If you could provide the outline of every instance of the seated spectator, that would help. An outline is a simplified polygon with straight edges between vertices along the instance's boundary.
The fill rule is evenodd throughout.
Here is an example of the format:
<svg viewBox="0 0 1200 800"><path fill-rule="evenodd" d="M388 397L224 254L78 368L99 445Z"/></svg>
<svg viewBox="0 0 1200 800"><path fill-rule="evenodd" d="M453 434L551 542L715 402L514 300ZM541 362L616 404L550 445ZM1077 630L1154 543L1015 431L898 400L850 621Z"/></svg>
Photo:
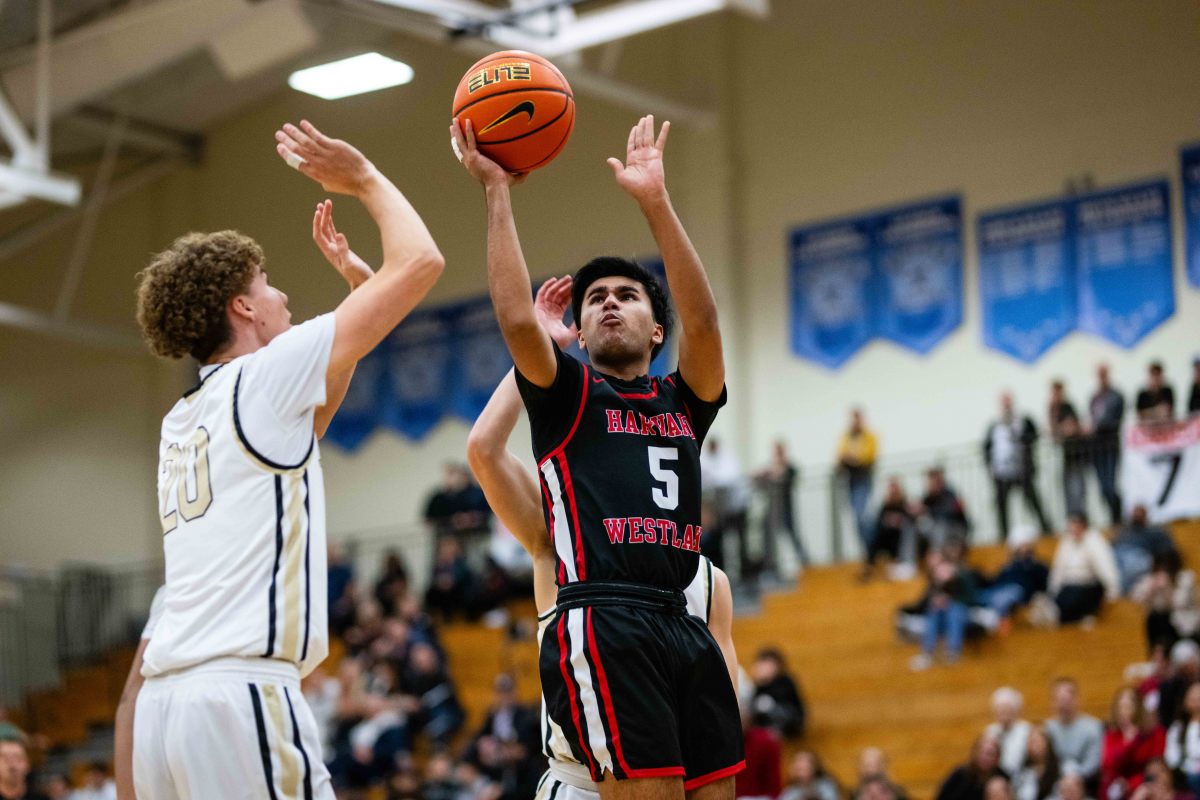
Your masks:
<svg viewBox="0 0 1200 800"><path fill-rule="evenodd" d="M30 766L27 741L23 733L14 727L6 729L0 740L0 799L5 800L45 800L42 795L34 793L28 785Z"/></svg>
<svg viewBox="0 0 1200 800"><path fill-rule="evenodd" d="M465 717L445 667L437 651L430 644L418 643L411 648L407 667L400 679L401 691L412 698L407 709L413 716L414 727L440 745L446 745L463 724Z"/></svg>
<svg viewBox="0 0 1200 800"><path fill-rule="evenodd" d="M1183 707L1183 699L1188 687L1200 680L1200 647L1193 641L1184 639L1176 643L1170 650L1170 665L1167 675L1160 680L1158 686L1156 711L1159 719L1170 722L1177 718Z"/></svg>
<svg viewBox="0 0 1200 800"><path fill-rule="evenodd" d="M1060 777L1060 766L1056 755L1045 732L1038 728L1032 727L1027 738L1026 751L1023 755L1022 763L1013 775L1012 786L1015 800L1043 800L1052 794Z"/></svg>
<svg viewBox="0 0 1200 800"><path fill-rule="evenodd" d="M1051 686L1051 702L1054 714L1044 725L1063 774L1077 774L1089 783L1099 778L1104 733L1103 724L1097 719L1080 711L1078 686L1074 679L1060 676Z"/></svg>
<svg viewBox="0 0 1200 800"><path fill-rule="evenodd" d="M1049 569L1035 557L1034 548L1038 535L1036 528L1028 523L1014 527L1006 542L1010 553L1009 559L997 574L989 587L978 592L980 601L996 614L999 632L1005 634L1010 630L1012 616L1016 610L1030 603L1035 595L1047 590Z"/></svg>
<svg viewBox="0 0 1200 800"><path fill-rule="evenodd" d="M885 496L876 521L874 534L866 551L863 571L860 577L865 580L871 579L879 555L886 554L894 566L901 560L902 545L913 536L914 519L912 515L909 502L898 478L892 476L888 480Z"/></svg>
<svg viewBox="0 0 1200 800"><path fill-rule="evenodd" d="M357 607L357 602L352 565L346 555L344 548L341 544L330 542L327 549L327 589L329 622L331 633L343 637L347 629L353 625Z"/></svg>
<svg viewBox="0 0 1200 800"><path fill-rule="evenodd" d="M468 534L486 532L491 513L480 487L475 483L469 470L465 465L451 462L445 465L441 485L430 495L425 507L424 518L432 533L439 537L452 534Z"/></svg>
<svg viewBox="0 0 1200 800"><path fill-rule="evenodd" d="M508 614L502 607L512 594L512 583L508 574L489 554L484 561L484 566L467 610L467 617L472 620L482 619L484 624L488 627L496 628L501 627L508 622Z"/></svg>
<svg viewBox="0 0 1200 800"><path fill-rule="evenodd" d="M778 796L779 800L839 800L840 795L837 784L826 772L818 756L811 751L803 750L794 754L790 768L789 781L782 793Z"/></svg>
<svg viewBox="0 0 1200 800"><path fill-rule="evenodd" d="M1143 782L1133 794L1130 800L1195 800L1196 796L1192 791L1180 791L1176 784L1175 777L1162 759L1152 759L1147 765L1144 773Z"/></svg>
<svg viewBox="0 0 1200 800"><path fill-rule="evenodd" d="M1151 759L1161 758L1165 749L1165 732L1161 726L1147 720L1147 714L1135 690L1124 686L1115 695L1112 706L1112 716L1103 741L1099 798L1110 800L1126 800L1142 782L1144 770Z"/></svg>
<svg viewBox="0 0 1200 800"><path fill-rule="evenodd" d="M983 794L984 800L1014 800L1013 788L1011 783L1007 777L1002 774L997 774L989 778L985 785Z"/></svg>
<svg viewBox="0 0 1200 800"><path fill-rule="evenodd" d="M97 761L89 764L84 775L84 785L70 794L70 800L116 800L117 795L115 782L109 777L107 764Z"/></svg>
<svg viewBox="0 0 1200 800"><path fill-rule="evenodd" d="M995 721L987 726L983 735L998 742L1001 751L999 765L1007 775L1015 776L1025 762L1027 753L1027 742L1031 728L1031 724L1020 718L1023 707L1023 697L1020 692L1010 687L1002 687L994 691L991 699L992 711Z"/></svg>
<svg viewBox="0 0 1200 800"><path fill-rule="evenodd" d="M742 716L744 743L745 768L735 776L735 795L738 800L775 800L781 791L782 743L770 716L758 710L743 710Z"/></svg>
<svg viewBox="0 0 1200 800"><path fill-rule="evenodd" d="M459 800L463 797L464 787L457 781L454 769L454 761L447 752L439 752L430 757L426 764L424 779L421 784L420 791L420 797L424 800Z"/></svg>
<svg viewBox="0 0 1200 800"><path fill-rule="evenodd" d="M348 650L351 655L356 655L366 649L383 632L384 620L382 610L377 602L373 599L360 601L356 607L353 623L345 632L343 638Z"/></svg>
<svg viewBox="0 0 1200 800"><path fill-rule="evenodd" d="M1189 570L1181 570L1177 556L1168 555L1164 558L1156 559L1150 572L1139 580L1130 593L1130 597L1146 609L1145 631L1148 648L1158 643L1170 648L1181 638L1195 636L1200 626L1200 607L1197 603L1195 574Z"/></svg>
<svg viewBox="0 0 1200 800"><path fill-rule="evenodd" d="M899 793L897 787L882 777L873 777L863 780L851 795L851 800L904 800L904 795Z"/></svg>
<svg viewBox="0 0 1200 800"><path fill-rule="evenodd" d="M865 794L874 797L874 800L885 800L879 794L886 794L893 800L905 800L906 792L890 779L888 759L884 751L877 747L867 747L861 752L858 764L858 784L852 793L852 797L857 798Z"/></svg>
<svg viewBox="0 0 1200 800"><path fill-rule="evenodd" d="M1051 800L1090 800L1090 796L1087 791L1085 782L1082 776L1069 772L1065 772L1058 782L1055 793L1051 796Z"/></svg>
<svg viewBox="0 0 1200 800"><path fill-rule="evenodd" d="M1166 734L1165 761L1167 766L1181 776L1189 791L1200 796L1200 683L1193 683L1188 688L1184 696L1183 707Z"/></svg>
<svg viewBox="0 0 1200 800"><path fill-rule="evenodd" d="M1165 382L1163 366L1161 362L1155 361L1148 366L1148 381L1146 387L1140 390L1136 399L1136 410L1139 423L1152 423L1172 420L1174 415L1175 403L1173 388Z"/></svg>
<svg viewBox="0 0 1200 800"><path fill-rule="evenodd" d="M40 782L39 789L46 800L72 800L72 791L70 783L65 775L57 773L52 773L43 777Z"/></svg>
<svg viewBox="0 0 1200 800"><path fill-rule="evenodd" d="M460 614L465 615L473 600L475 592L475 578L467 563L458 538L452 535L445 535L437 541L433 570L425 596L426 606L430 612L440 615L446 622Z"/></svg>
<svg viewBox="0 0 1200 800"><path fill-rule="evenodd" d="M926 492L918 509L917 524L922 537L920 556L923 558L926 550L931 547L939 548L950 539L957 538L965 541L969 536L970 525L963 503L955 490L946 483L944 471L941 467L933 467L926 472Z"/></svg>
<svg viewBox="0 0 1200 800"><path fill-rule="evenodd" d="M399 602L408 594L409 586L408 570L399 552L391 550L386 553L383 570L375 585L374 595L386 616L395 615Z"/></svg>
<svg viewBox="0 0 1200 800"><path fill-rule="evenodd" d="M1119 579L1111 547L1102 534L1088 526L1086 514L1078 511L1069 515L1065 534L1058 543L1050 573L1048 589L1052 602L1036 604L1031 619L1037 624L1047 627L1084 621L1093 622L1105 600L1116 600L1120 595Z"/></svg>
<svg viewBox="0 0 1200 800"><path fill-rule="evenodd" d="M1192 361L1193 373L1192 383L1187 408L1188 416L1200 414L1200 356L1196 356Z"/></svg>
<svg viewBox="0 0 1200 800"><path fill-rule="evenodd" d="M793 739L804 735L806 716L806 708L797 684L787 669L783 654L775 648L763 648L756 656L750 670L750 676L754 685L754 692L751 704L755 714L766 720L766 724L782 736Z"/></svg>
<svg viewBox="0 0 1200 800"><path fill-rule="evenodd" d="M1138 503L1131 512L1128 522L1120 528L1112 543L1112 547L1120 576L1122 594L1127 595L1138 581L1150 572L1155 560L1179 559L1179 553L1170 535L1164 528L1149 523L1146 507Z"/></svg>
<svg viewBox="0 0 1200 800"><path fill-rule="evenodd" d="M532 797L536 791L537 782L547 763L540 755L540 723L538 709L519 704L516 697L514 678L508 674L499 674L494 681L494 701L483 724L474 736L463 757L469 762L474 764L504 787L506 796L519 797Z"/></svg>
<svg viewBox="0 0 1200 800"><path fill-rule="evenodd" d="M948 664L956 663L960 658L968 620L968 607L974 596L973 580L964 564L947 556L948 549L930 552L927 558L928 587L925 602L925 623L922 641L922 651L909 662L912 669L918 671L928 669L932 664L939 639L944 638L945 644L944 662Z"/></svg>
<svg viewBox="0 0 1200 800"><path fill-rule="evenodd" d="M980 735L972 745L968 761L954 769L942 783L936 796L936 800L983 800L985 795L985 787L990 779L997 776L1006 777L999 766L1000 750L999 744L993 739Z"/></svg>

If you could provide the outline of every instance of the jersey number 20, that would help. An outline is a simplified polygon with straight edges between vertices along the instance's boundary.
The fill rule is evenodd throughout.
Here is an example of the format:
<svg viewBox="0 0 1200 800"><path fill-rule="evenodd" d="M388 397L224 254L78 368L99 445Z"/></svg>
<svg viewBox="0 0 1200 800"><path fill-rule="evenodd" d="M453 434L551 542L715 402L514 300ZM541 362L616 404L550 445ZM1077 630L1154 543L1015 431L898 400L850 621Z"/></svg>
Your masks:
<svg viewBox="0 0 1200 800"><path fill-rule="evenodd" d="M181 515L186 522L204 516L212 501L208 454L209 436L207 430L201 426L184 444L168 443L159 468L164 474L159 493L161 516L164 536L178 527L178 519Z"/></svg>
<svg viewBox="0 0 1200 800"><path fill-rule="evenodd" d="M679 505L678 486L678 475L671 469L664 466L664 462L673 462L678 460L678 449L671 447L651 447L649 449L649 463L650 471L655 480L664 485L660 488L657 484L652 490L652 498L659 507L668 510L675 510Z"/></svg>

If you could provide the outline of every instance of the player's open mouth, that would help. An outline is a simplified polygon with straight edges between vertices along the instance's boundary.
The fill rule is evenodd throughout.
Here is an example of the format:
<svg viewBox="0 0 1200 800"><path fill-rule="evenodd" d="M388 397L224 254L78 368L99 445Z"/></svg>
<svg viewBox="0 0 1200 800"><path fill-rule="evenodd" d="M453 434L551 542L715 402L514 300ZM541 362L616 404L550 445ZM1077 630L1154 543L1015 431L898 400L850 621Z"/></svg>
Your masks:
<svg viewBox="0 0 1200 800"><path fill-rule="evenodd" d="M612 313L607 313L602 317L601 324L603 326L618 325L622 324L622 320L619 315Z"/></svg>

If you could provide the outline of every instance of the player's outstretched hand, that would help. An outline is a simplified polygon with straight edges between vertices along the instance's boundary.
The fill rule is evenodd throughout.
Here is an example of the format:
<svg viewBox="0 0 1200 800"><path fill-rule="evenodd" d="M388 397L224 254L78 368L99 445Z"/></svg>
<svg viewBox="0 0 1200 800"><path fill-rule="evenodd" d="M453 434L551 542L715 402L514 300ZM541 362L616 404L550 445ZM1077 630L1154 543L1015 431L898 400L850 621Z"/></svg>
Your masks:
<svg viewBox="0 0 1200 800"><path fill-rule="evenodd" d="M313 240L326 259L348 283L353 290L373 276L374 272L367 263L351 250L345 235L337 231L333 221L331 200L327 199L317 205L313 220Z"/></svg>
<svg viewBox="0 0 1200 800"><path fill-rule="evenodd" d="M664 122L656 140L654 117L649 115L641 118L632 128L628 138L626 159L623 164L618 158L610 158L606 161L612 169L619 186L640 203L657 199L665 194L665 173L663 163L663 154L670 127L670 122Z"/></svg>
<svg viewBox="0 0 1200 800"><path fill-rule="evenodd" d="M319 183L325 190L341 194L359 195L366 186L375 169L373 164L359 151L347 142L327 137L307 121L302 120L299 127L286 122L275 134L277 152L286 163Z"/></svg>
<svg viewBox="0 0 1200 800"><path fill-rule="evenodd" d="M578 329L575 323L568 327L564 321L567 306L571 299L573 279L570 275L559 278L549 278L538 289L535 298L535 313L540 325L563 351L578 339Z"/></svg>
<svg viewBox="0 0 1200 800"><path fill-rule="evenodd" d="M490 185L503 184L510 186L524 182L526 175L509 173L498 164L480 152L477 147L473 125L470 119L463 120L462 125L456 117L450 125L450 130L454 152L469 174L486 187Z"/></svg>

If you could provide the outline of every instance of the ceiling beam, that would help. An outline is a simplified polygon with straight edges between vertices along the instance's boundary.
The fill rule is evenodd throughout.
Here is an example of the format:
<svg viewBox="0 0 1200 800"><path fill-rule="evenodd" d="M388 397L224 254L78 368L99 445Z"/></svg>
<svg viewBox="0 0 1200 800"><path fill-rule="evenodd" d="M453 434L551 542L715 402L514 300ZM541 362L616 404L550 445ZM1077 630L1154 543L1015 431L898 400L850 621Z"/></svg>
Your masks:
<svg viewBox="0 0 1200 800"><path fill-rule="evenodd" d="M115 329L82 323L60 320L49 314L8 303L0 302L0 325L14 328L93 347L130 353L135 352L149 355L144 345L138 337Z"/></svg>

